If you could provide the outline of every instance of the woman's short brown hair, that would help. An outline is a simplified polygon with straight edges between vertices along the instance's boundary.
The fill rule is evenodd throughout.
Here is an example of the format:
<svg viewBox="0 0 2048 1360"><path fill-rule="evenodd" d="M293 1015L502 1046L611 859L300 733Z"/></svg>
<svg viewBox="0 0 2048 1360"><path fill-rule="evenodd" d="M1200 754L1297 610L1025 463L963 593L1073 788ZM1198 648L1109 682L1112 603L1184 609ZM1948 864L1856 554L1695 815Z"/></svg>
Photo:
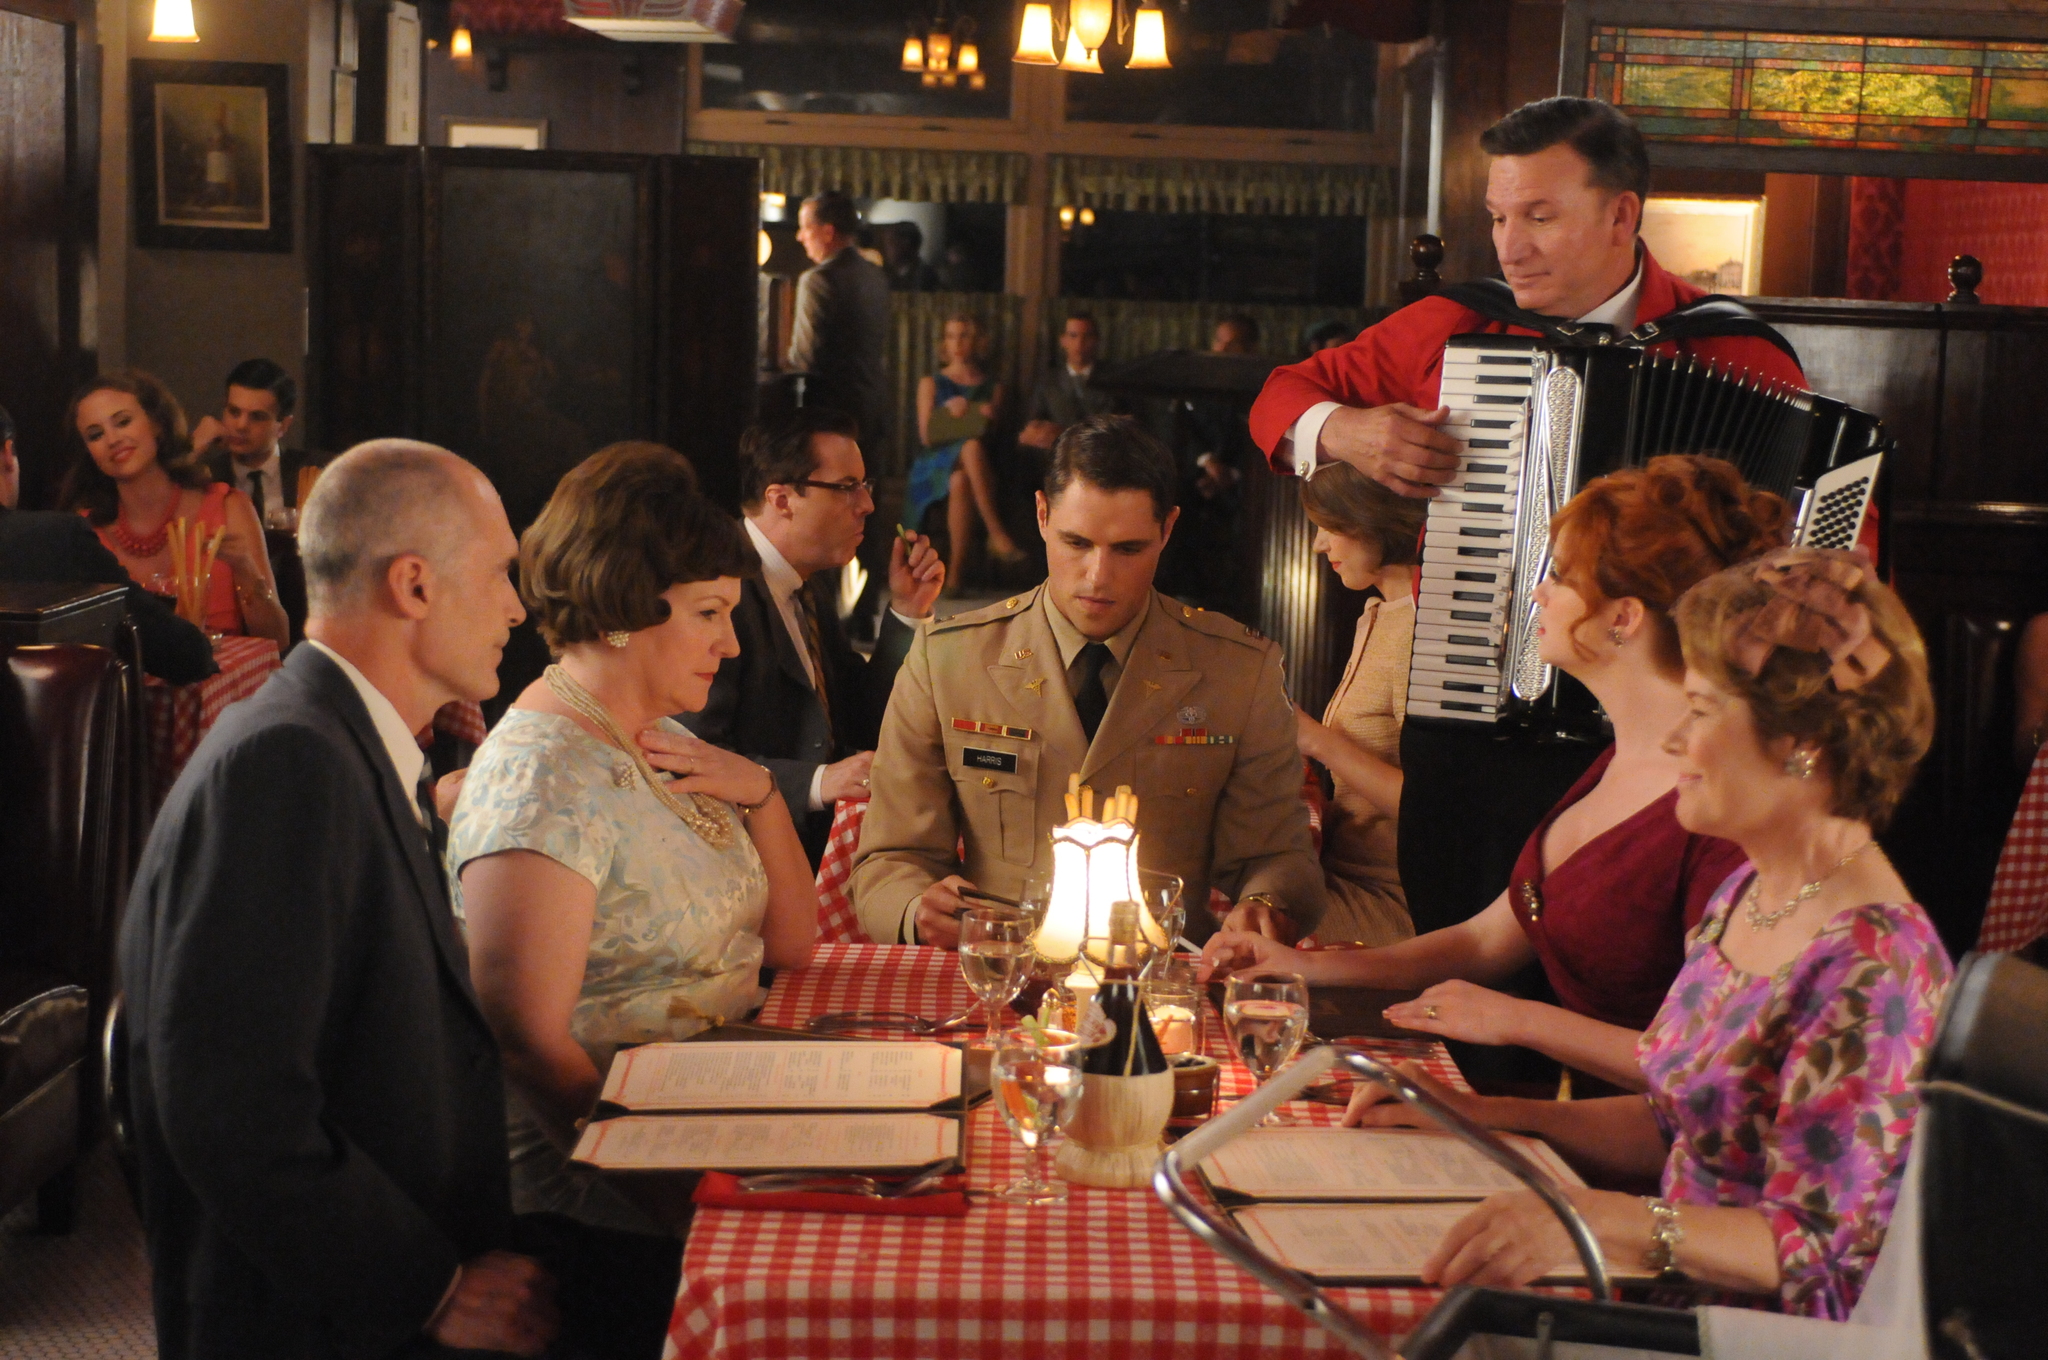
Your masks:
<svg viewBox="0 0 2048 1360"><path fill-rule="evenodd" d="M551 649L594 640L611 631L633 632L666 622L670 609L661 595L676 584L759 574L760 560L737 520L701 496L692 466L678 452L657 444L634 441L610 445L587 458L563 477L540 515L522 536L520 550L521 594Z"/></svg>
<svg viewBox="0 0 2048 1360"><path fill-rule="evenodd" d="M1759 613L1780 598L1780 591L1751 564L1720 572L1692 588L1678 604L1676 619L1686 665L1722 690L1747 702L1763 742L1783 737L1819 748L1821 772L1834 785L1833 813L1882 829L1904 794L1932 739L1935 717L1924 641L1904 604L1857 558L1863 568L1860 583L1844 592L1850 605L1867 611L1870 634L1890 657L1873 676L1844 691L1830 675L1836 666L1827 653L1782 644L1769 651L1754 676L1734 660ZM1849 559L1851 554L1798 549L1767 560L1804 554Z"/></svg>
<svg viewBox="0 0 2048 1360"><path fill-rule="evenodd" d="M1324 529L1378 547L1381 565L1411 564L1419 557L1420 537L1429 501L1402 496L1347 464L1334 462L1317 469L1313 477L1301 482L1300 495L1304 511L1311 522Z"/></svg>
<svg viewBox="0 0 2048 1360"><path fill-rule="evenodd" d="M211 476L191 446L186 416L176 398L158 378L142 370L134 369L101 374L75 390L64 416L64 436L73 454L59 492L59 504L66 509L85 509L89 522L102 526L113 521L119 513L118 489L114 481L95 464L78 429L78 411L84 400L101 391L116 391L133 397L153 428L157 446L157 461L176 486L201 490L211 482Z"/></svg>
<svg viewBox="0 0 2048 1360"><path fill-rule="evenodd" d="M1641 467L1623 469L1589 482L1551 521L1555 574L1584 599L1588 612L1573 629L1573 644L1579 647L1578 631L1604 603L1627 598L1639 599L1648 612L1645 637L1660 671L1676 678L1684 665L1671 611L1685 591L1712 574L1785 544L1791 516L1782 498L1748 486L1732 463L1700 455L1661 455Z"/></svg>

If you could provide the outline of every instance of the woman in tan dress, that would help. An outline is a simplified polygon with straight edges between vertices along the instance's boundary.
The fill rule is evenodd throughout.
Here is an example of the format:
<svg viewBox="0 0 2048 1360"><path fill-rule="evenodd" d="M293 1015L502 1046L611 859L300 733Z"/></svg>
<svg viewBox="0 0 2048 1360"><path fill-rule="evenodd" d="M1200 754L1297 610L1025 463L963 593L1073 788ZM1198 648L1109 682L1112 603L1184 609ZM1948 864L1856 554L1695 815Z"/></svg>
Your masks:
<svg viewBox="0 0 2048 1360"><path fill-rule="evenodd" d="M1298 738L1302 752L1328 769L1335 789L1325 819L1322 852L1329 906L1316 933L1322 943L1356 942L1381 947L1414 935L1397 867L1397 821L1402 785L1399 749L1415 623L1413 582L1426 501L1402 498L1345 464L1330 464L1302 485L1303 506L1316 529L1313 550L1324 555L1345 588L1379 592L1364 605L1346 668L1321 722L1298 709Z"/></svg>

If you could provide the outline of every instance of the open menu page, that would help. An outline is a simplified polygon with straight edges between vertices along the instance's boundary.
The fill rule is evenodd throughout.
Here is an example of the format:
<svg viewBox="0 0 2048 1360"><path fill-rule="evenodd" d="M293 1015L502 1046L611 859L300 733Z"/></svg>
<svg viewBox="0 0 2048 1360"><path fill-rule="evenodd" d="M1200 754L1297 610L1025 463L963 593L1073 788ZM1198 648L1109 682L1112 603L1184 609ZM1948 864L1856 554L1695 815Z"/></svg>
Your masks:
<svg viewBox="0 0 2048 1360"><path fill-rule="evenodd" d="M959 1154L961 1120L929 1114L868 1114L860 1115L813 1115L625 1116L588 1124L571 1158L575 1161L610 1171L759 1170L878 1170L921 1167Z"/></svg>
<svg viewBox="0 0 2048 1360"><path fill-rule="evenodd" d="M1257 1200L1474 1200L1522 1186L1512 1175L1451 1134L1433 1130L1317 1127L1249 1131L1228 1143L1201 1164L1201 1172L1215 1190ZM1562 1184L1577 1186L1584 1182L1540 1139L1501 1134Z"/></svg>
<svg viewBox="0 0 2048 1360"><path fill-rule="evenodd" d="M634 1112L805 1109L928 1109L961 1096L961 1051L930 1042L833 1042L813 1043L694 1042L649 1044L621 1051L615 1057L600 1097L603 1102Z"/></svg>
<svg viewBox="0 0 2048 1360"><path fill-rule="evenodd" d="M1259 1204L1233 1212L1236 1223L1263 1253L1322 1283L1420 1283L1422 1269L1451 1228L1475 1207L1469 1203L1396 1204L1303 1204ZM1543 1283L1583 1283L1584 1272L1575 1261L1541 1278ZM1649 1279L1649 1273L1639 1267L1625 1267L1609 1261L1610 1275L1616 1279Z"/></svg>

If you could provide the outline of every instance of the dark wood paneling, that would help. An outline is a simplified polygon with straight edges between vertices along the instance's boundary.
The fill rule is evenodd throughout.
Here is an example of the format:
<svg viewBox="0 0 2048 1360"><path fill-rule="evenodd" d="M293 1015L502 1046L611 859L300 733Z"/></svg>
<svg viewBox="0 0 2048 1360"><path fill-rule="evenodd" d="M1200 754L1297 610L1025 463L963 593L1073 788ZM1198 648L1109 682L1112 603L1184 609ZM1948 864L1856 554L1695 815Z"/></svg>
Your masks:
<svg viewBox="0 0 2048 1360"><path fill-rule="evenodd" d="M1942 457L1936 471L1935 498L1947 503L2008 502L2048 504L2048 449L2041 440L2039 410L2041 395L2048 392L2048 350L2042 339L2048 332L2048 309L1946 307L1948 328L1947 377L1944 394Z"/></svg>
<svg viewBox="0 0 2048 1360"><path fill-rule="evenodd" d="M421 152L408 148L315 146L308 153L310 353L306 372L310 442L318 450L336 452L373 437L421 436Z"/></svg>
<svg viewBox="0 0 2048 1360"><path fill-rule="evenodd" d="M1447 253L1441 272L1446 280L1456 281L1491 276L1497 269L1484 202L1490 159L1479 148L1480 133L1509 111L1511 5L1508 0L1452 0L1445 6L1446 44L1448 53L1447 112L1443 146L1441 231Z"/></svg>
<svg viewBox="0 0 2048 1360"><path fill-rule="evenodd" d="M664 160L662 182L664 231L661 258L661 360L656 376L656 437L689 456L708 494L737 511L739 491L737 452L740 435L753 414L757 385L758 269L754 264L759 226L759 162L754 159L691 157Z"/></svg>
<svg viewBox="0 0 2048 1360"><path fill-rule="evenodd" d="M1882 416L1900 447L1889 471L1895 496L1916 500L1930 495L1940 439L1942 338L1937 310L1933 305L1833 303L1789 304L1782 300L1764 300L1755 306L1797 349L1812 389Z"/></svg>
<svg viewBox="0 0 2048 1360"><path fill-rule="evenodd" d="M72 4L11 1L0 9L0 398L18 425L17 448L23 460L23 505L46 504L54 493L66 454L60 419L69 393L90 371L93 358L81 350L82 268L93 252L88 234L96 229L97 115L81 109L81 90L94 84L80 54L93 50L88 26L83 37Z"/></svg>
<svg viewBox="0 0 2048 1360"><path fill-rule="evenodd" d="M1365 596L1345 589L1312 548L1315 530L1302 509L1298 478L1275 476L1260 458L1246 468L1244 512L1251 541L1259 545L1256 560L1259 573L1257 627L1282 647L1286 660L1288 693L1296 704L1320 716L1340 677Z"/></svg>

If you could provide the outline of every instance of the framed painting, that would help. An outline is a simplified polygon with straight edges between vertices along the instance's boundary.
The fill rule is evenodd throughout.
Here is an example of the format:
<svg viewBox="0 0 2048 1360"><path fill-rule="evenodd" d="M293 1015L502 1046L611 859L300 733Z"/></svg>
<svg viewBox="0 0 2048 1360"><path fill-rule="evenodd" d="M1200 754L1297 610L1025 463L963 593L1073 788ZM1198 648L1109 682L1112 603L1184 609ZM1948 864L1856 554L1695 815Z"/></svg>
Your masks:
<svg viewBox="0 0 2048 1360"><path fill-rule="evenodd" d="M141 247L286 252L292 250L291 193L291 140L287 67L281 64L163 61L131 62L131 145L137 243Z"/></svg>

